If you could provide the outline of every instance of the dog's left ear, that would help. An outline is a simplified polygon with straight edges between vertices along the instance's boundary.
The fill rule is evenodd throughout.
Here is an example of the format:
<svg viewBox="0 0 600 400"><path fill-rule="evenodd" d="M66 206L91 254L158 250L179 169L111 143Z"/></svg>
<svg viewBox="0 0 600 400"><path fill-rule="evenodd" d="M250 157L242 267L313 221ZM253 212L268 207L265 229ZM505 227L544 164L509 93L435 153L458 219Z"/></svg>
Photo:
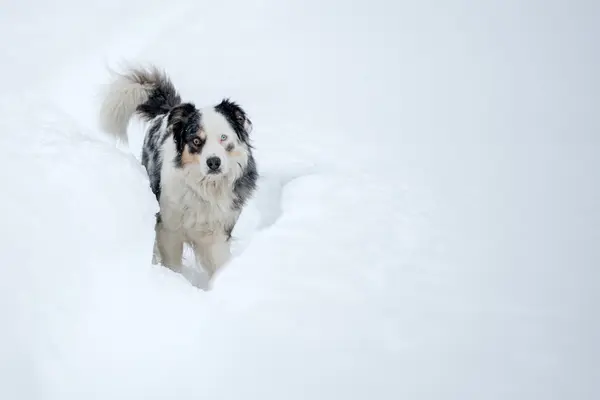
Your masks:
<svg viewBox="0 0 600 400"><path fill-rule="evenodd" d="M236 103L228 99L223 99L215 108L216 110L224 115L233 127L239 138L241 140L247 144L249 144L249 136L252 131L253 127L252 123L245 111Z"/></svg>

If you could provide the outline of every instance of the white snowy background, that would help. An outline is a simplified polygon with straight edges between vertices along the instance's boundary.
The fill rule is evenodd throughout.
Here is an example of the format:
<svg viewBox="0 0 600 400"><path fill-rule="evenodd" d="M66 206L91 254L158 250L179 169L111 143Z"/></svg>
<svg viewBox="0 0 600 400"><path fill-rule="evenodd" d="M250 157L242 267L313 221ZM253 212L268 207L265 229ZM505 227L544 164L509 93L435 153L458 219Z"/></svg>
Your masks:
<svg viewBox="0 0 600 400"><path fill-rule="evenodd" d="M600 49L600 4L596 1L488 0L362 1L291 1L105 0L97 2L13 0L0 5L0 212L0 398L8 400L133 399L499 399L600 399ZM136 155L121 150L97 128L97 92L107 78L106 68L124 61L154 62L167 70L185 98L203 106L229 96L244 105L254 122L254 143L261 176L260 189L236 229L235 257L209 291L199 290L179 275L151 264L155 202Z"/></svg>

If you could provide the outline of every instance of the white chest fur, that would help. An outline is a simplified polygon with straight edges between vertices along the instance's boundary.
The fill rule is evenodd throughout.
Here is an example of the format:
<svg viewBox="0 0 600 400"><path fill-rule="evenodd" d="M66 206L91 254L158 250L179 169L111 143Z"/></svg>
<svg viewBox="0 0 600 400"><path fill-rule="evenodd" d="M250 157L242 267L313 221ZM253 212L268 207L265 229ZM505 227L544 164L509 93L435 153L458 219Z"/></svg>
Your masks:
<svg viewBox="0 0 600 400"><path fill-rule="evenodd" d="M161 216L166 226L170 229L182 229L186 231L201 233L208 235L223 233L226 227L234 222L236 215L232 210L232 199L231 190L226 183L210 181L196 182L190 182L189 177L182 176L178 179L168 179L163 184L161 194Z"/></svg>
<svg viewBox="0 0 600 400"><path fill-rule="evenodd" d="M209 179L191 170L176 169L170 161L174 152L170 144L166 144L161 174L161 194L160 199L161 219L167 229L182 231L188 236L197 237L199 233L203 236L223 235L227 228L231 227L240 213L232 209L233 198L232 183L229 179Z"/></svg>

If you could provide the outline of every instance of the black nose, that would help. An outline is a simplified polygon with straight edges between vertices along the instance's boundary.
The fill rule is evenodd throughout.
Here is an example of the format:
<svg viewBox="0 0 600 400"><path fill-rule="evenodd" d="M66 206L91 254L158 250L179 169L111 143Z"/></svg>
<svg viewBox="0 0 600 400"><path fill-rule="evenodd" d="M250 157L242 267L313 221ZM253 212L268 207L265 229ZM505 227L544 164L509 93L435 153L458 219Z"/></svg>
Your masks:
<svg viewBox="0 0 600 400"><path fill-rule="evenodd" d="M210 170L215 171L219 169L221 164L221 161L219 157L211 157L207 159L207 166L208 166Z"/></svg>

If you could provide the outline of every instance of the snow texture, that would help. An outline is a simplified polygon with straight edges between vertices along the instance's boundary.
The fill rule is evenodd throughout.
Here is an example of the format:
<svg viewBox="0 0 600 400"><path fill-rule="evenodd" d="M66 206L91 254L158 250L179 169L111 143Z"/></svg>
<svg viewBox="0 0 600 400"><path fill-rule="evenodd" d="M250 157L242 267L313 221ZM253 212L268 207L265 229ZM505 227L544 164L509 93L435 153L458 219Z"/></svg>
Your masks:
<svg viewBox="0 0 600 400"><path fill-rule="evenodd" d="M570 399L600 399L600 196L599 49L600 3L591 1L359 1L233 1L214 2L141 0L89 2L30 0L3 5L0 15L3 85L0 95L0 205L4 215L0 233L0 398L21 400L120 399ZM235 230L234 257L208 292L191 284L185 277L151 264L155 202L135 147L121 149L97 128L98 89L121 61L154 62L167 70L184 97L204 106L228 96L245 106L253 121L257 161L262 175L259 189Z"/></svg>

